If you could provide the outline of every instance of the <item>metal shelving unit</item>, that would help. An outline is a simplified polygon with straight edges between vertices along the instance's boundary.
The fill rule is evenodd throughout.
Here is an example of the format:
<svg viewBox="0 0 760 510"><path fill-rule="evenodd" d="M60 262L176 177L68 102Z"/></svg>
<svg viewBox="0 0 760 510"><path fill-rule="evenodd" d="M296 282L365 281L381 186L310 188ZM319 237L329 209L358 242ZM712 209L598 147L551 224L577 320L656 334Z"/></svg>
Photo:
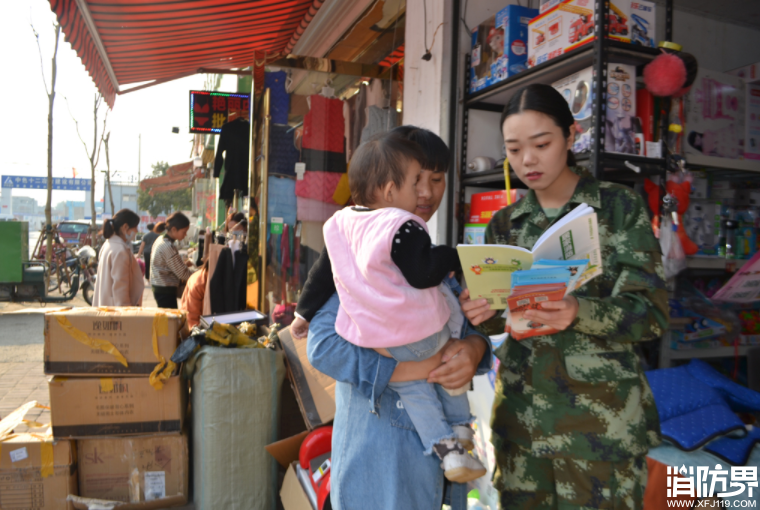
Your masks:
<svg viewBox="0 0 760 510"><path fill-rule="evenodd" d="M550 84L578 71L590 67L594 67L594 76L592 113L592 142L590 151L576 155L578 163L592 168L597 177L607 180L636 180L645 175L663 174L665 170L665 159L607 152L604 147L605 137L607 66L609 61L637 66L638 71L661 53L658 49L624 43L603 37L597 37L591 42L555 58L533 67L492 86L469 94L470 59L468 55L465 67L465 95L463 101L462 129L459 147L459 178L460 186L458 200L460 215L464 209L465 186L480 186L497 188L504 185L502 168L473 173L466 173L468 158L467 152L470 110L478 110L492 112L501 112L513 94L523 87L535 83ZM595 34L608 34L606 23L609 4L606 0L595 0ZM672 0L666 0L666 37L670 39L672 31ZM462 241L463 229L460 216L459 240Z"/></svg>

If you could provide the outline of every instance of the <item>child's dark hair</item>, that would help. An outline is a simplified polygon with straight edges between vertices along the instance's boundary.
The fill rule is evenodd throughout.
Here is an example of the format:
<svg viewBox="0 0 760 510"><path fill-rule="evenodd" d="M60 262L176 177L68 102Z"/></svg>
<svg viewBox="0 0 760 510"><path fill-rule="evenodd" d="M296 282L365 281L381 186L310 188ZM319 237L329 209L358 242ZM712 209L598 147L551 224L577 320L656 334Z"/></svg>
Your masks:
<svg viewBox="0 0 760 510"><path fill-rule="evenodd" d="M115 214L113 218L109 218L104 221L102 233L104 238L107 239L111 238L115 233L119 232L122 226L126 224L131 228L136 228L140 222L140 218L134 211L127 209L122 209Z"/></svg>
<svg viewBox="0 0 760 510"><path fill-rule="evenodd" d="M424 158L420 163L423 170L429 170L435 173L444 173L448 171L451 164L451 157L449 149L443 140L436 134L426 129L410 125L404 125L395 128L389 132L392 134L396 134L419 145Z"/></svg>
<svg viewBox="0 0 760 510"><path fill-rule="evenodd" d="M172 228L179 230L189 227L190 221L183 213L178 211L172 214L167 218L166 223L166 229L169 230Z"/></svg>
<svg viewBox="0 0 760 510"><path fill-rule="evenodd" d="M502 112L500 124L503 130L504 121L510 116L529 110L545 114L553 120L556 125L560 127L565 138L570 137L570 127L574 125L575 120L566 101L560 92L549 85L541 84L531 84L521 89L512 96ZM568 149L567 160L567 166L576 166L574 154Z"/></svg>
<svg viewBox="0 0 760 510"><path fill-rule="evenodd" d="M399 188L403 185L406 175L405 163L411 160L419 162L425 161L425 157L419 145L393 132L389 132L374 137L369 141L361 145L355 152L351 160L348 171L349 187L354 201L359 205L368 205L374 203L376 191L391 181Z"/></svg>

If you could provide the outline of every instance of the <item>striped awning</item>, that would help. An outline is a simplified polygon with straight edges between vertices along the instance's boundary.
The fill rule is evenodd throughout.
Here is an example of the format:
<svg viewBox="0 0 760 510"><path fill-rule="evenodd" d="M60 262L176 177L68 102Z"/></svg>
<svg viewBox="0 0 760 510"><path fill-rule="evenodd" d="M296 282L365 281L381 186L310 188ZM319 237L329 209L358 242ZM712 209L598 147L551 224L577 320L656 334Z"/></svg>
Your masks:
<svg viewBox="0 0 760 510"><path fill-rule="evenodd" d="M65 35L65 40L71 44L108 104L112 107L117 93L124 91L123 85L152 81L161 82L194 74L202 67L230 69L251 66L255 57L290 51L324 0L49 0Z"/></svg>

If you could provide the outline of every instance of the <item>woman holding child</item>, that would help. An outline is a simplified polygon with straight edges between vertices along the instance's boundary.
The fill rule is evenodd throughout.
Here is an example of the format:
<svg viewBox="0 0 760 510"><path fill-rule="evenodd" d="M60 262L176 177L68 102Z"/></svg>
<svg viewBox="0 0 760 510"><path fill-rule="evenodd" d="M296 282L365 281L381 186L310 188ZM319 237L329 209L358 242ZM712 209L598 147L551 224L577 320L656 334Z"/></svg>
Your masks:
<svg viewBox="0 0 760 510"><path fill-rule="evenodd" d="M552 86L531 85L515 93L505 108L500 121L511 168L530 190L524 199L496 213L486 229L486 244L511 244L531 249L544 231L578 205L584 202L595 209L599 228L603 273L561 301L543 303L542 309L525 312L526 319L554 327L559 333L516 341L509 337L495 353L500 361L492 419L493 441L496 454L495 486L500 492L502 509L566 509L579 508L642 509L647 472L645 456L649 448L660 443L659 420L653 397L634 349L634 343L659 338L668 325L668 308L659 243L655 240L643 199L625 186L598 181L575 164L571 149L575 133L574 120L563 97ZM467 318L489 335L504 332L505 320L482 299L470 300L467 290L459 296Z"/></svg>

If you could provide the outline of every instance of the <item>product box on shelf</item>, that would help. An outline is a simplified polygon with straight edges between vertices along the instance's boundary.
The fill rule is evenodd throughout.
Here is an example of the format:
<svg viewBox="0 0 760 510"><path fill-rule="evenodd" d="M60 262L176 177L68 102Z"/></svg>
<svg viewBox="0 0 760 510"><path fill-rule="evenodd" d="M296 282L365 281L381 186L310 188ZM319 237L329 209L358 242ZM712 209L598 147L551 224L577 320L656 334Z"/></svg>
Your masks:
<svg viewBox="0 0 760 510"><path fill-rule="evenodd" d="M704 199L708 198L709 188L709 182L706 176L693 172L692 175L692 181L690 189L690 199Z"/></svg>
<svg viewBox="0 0 760 510"><path fill-rule="evenodd" d="M127 438L105 438L78 440L77 445L79 456L79 494L83 497L113 501L135 503L160 502L163 508L187 503L189 491L189 460L187 436L178 434L167 434L163 435L139 436Z"/></svg>
<svg viewBox="0 0 760 510"><path fill-rule="evenodd" d="M721 217L721 209L722 203L718 201L712 201L692 200L684 217L684 227L687 234L692 241L697 244L698 248L697 255L706 256L717 256L719 252L718 246L719 242Z"/></svg>
<svg viewBox="0 0 760 510"><path fill-rule="evenodd" d="M175 310L143 308L120 307L116 308L75 308L67 311L46 313L45 317L44 336L44 373L51 375L149 375L159 362L154 353L153 340L155 335L159 354L169 360L179 343L179 333L185 322L183 313ZM120 362L119 355L123 356L124 363Z"/></svg>
<svg viewBox="0 0 760 510"><path fill-rule="evenodd" d="M730 71L727 74L741 78L745 81L745 105L746 111L745 115L744 148L744 155L746 159L760 160L760 63L754 64Z"/></svg>
<svg viewBox="0 0 760 510"><path fill-rule="evenodd" d="M529 21L538 14L538 10L516 5L510 5L501 10L472 30L471 77L470 92L474 92L499 82L526 69L528 36L527 31Z"/></svg>
<svg viewBox="0 0 760 510"><path fill-rule="evenodd" d="M0 508L7 509L42 510L73 510L74 506L66 500L69 494L77 494L77 459L73 442L65 440L40 439L38 435L26 434L19 434L0 442Z"/></svg>
<svg viewBox="0 0 760 510"><path fill-rule="evenodd" d="M630 3L630 17L628 21L629 33L631 43L649 47L655 47L655 41L654 41L656 22L656 6L653 2L645 0L632 0Z"/></svg>
<svg viewBox="0 0 760 510"><path fill-rule="evenodd" d="M741 78L727 74L700 68L694 83L686 96L685 111L685 134L684 153L731 159L740 159L744 157L745 95L745 83Z"/></svg>
<svg viewBox="0 0 760 510"><path fill-rule="evenodd" d="M635 126L633 121L636 111L635 67L622 64L608 63L607 109L605 151L636 154ZM552 84L565 98L577 123L580 127L573 146L573 152L580 153L590 150L591 146L593 88L593 69L589 67Z"/></svg>
<svg viewBox="0 0 760 510"><path fill-rule="evenodd" d="M122 378L65 377L55 376L49 381L52 432L55 438L82 438L115 435L130 435L152 433L179 432L184 422L187 399L187 384L177 376L167 379L160 390L154 388L147 377L143 378L136 377Z"/></svg>
<svg viewBox="0 0 760 510"><path fill-rule="evenodd" d="M760 84L760 62L752 64L728 71L727 74L739 77L745 80L746 83L755 83Z"/></svg>
<svg viewBox="0 0 760 510"><path fill-rule="evenodd" d="M594 14L595 4L593 0L564 0L555 7L540 14L530 21L528 28L528 67L532 67L559 56L594 39ZM630 18L630 0L619 0L610 3L608 18L610 38L624 42L630 42L628 23Z"/></svg>
<svg viewBox="0 0 760 510"><path fill-rule="evenodd" d="M506 190L488 191L487 192L475 193L471 196L471 201L464 230L464 244L485 244L485 230L488 223L494 214L499 210L507 206L507 201ZM511 203L517 202L526 195L528 190L524 189L510 189Z"/></svg>

